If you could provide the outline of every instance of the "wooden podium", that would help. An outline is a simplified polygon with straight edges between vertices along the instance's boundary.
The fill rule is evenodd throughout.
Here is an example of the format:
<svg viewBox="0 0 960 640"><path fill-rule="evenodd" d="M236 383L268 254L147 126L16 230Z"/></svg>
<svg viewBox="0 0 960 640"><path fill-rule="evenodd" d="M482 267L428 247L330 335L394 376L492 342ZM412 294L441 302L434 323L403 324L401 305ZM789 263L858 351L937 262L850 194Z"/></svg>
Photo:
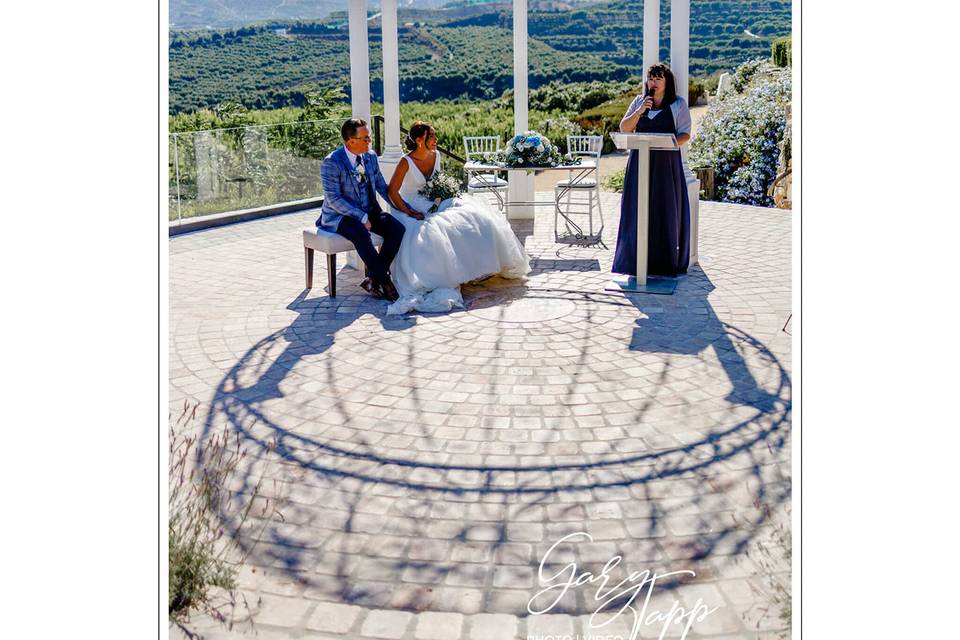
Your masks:
<svg viewBox="0 0 960 640"><path fill-rule="evenodd" d="M650 154L651 150L679 150L675 135L664 133L620 133L614 132L609 135L618 149L638 150L638 160L636 164L637 178L637 263L636 276L619 275L614 277L604 290L666 294L673 294L677 284L677 278L659 277L648 277L649 194Z"/></svg>

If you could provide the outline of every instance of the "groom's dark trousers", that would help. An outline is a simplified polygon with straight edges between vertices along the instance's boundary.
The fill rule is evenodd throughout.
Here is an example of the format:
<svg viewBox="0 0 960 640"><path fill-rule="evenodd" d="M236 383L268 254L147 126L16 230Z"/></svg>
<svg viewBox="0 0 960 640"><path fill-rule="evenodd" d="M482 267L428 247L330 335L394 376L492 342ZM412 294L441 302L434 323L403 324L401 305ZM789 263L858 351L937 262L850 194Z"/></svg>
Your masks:
<svg viewBox="0 0 960 640"><path fill-rule="evenodd" d="M381 212L368 212L368 219L372 227L372 232L384 238L379 254L372 242L370 234L362 223L354 218L345 216L339 221L336 232L352 242L373 279L379 282L389 282L388 274L389 266L397 255L405 230L404 226L391 216Z"/></svg>
<svg viewBox="0 0 960 640"><path fill-rule="evenodd" d="M389 201L388 189L375 154L365 153L358 157L363 169L361 178L361 167L351 162L343 146L339 148L326 157L321 167L321 176L324 194L321 217L317 220L317 225L324 230L336 233L346 238L353 244L364 263L369 276L379 283L389 283L388 270L398 251L406 228L389 214L382 211L376 198L377 194ZM379 253L375 250L369 232L362 222L365 216L369 222L372 230L384 239Z"/></svg>

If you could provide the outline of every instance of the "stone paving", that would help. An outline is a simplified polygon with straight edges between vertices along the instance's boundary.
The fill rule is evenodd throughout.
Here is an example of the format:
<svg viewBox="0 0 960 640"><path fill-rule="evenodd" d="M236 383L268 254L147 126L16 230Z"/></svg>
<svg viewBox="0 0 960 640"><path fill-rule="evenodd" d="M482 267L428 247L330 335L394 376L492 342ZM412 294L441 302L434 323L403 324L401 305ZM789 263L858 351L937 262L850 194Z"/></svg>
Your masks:
<svg viewBox="0 0 960 640"><path fill-rule="evenodd" d="M789 563L784 559L783 522L789 526L791 390L791 211L702 202L699 265L691 268L672 296L606 293L620 196L604 193L607 250L555 244L552 212L512 224L532 257L533 274L525 282L496 279L463 288L467 308L449 313L386 317L385 305L362 292L356 270L340 268L337 299L326 296L323 260L319 260L314 290L304 291L301 231L316 215L306 212L180 236L170 240L170 406L175 417L188 405L201 447L225 428L249 451L230 487L243 494L262 476L267 496L280 497L282 517L258 522L256 533L234 533L251 549L239 577L247 605L232 608L233 631L202 615L171 632L174 638L197 632L207 637L319 638L472 639L631 637L630 611L599 628L597 582L535 595L546 586L567 580L573 568L598 574L611 557L621 555L607 590L634 572L696 572L659 579L635 638L657 638L664 624L649 612L705 606L716 610L694 622L686 638L774 638L783 627L773 585L789 585ZM683 624L671 624L664 637L683 638Z"/></svg>

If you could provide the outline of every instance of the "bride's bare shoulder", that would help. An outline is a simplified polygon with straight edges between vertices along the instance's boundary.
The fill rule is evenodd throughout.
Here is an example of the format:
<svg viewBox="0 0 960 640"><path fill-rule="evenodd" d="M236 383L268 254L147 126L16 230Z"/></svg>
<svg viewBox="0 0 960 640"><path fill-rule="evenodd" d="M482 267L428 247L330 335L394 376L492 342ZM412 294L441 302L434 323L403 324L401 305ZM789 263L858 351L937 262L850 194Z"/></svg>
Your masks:
<svg viewBox="0 0 960 640"><path fill-rule="evenodd" d="M407 162L399 162L395 168L391 177L390 186L396 185L400 185L408 171L408 167ZM407 158L407 156L403 156L403 158Z"/></svg>

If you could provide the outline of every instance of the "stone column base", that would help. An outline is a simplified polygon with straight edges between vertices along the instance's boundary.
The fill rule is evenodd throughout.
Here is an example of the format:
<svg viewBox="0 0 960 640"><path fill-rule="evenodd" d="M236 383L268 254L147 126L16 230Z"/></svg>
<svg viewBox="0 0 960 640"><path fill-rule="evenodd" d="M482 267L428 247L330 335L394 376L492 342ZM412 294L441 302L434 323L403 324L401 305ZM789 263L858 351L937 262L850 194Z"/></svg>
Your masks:
<svg viewBox="0 0 960 640"><path fill-rule="evenodd" d="M534 175L520 172L510 172L508 175L508 202L524 201L530 202L535 200L536 196L534 184ZM511 206L506 209L507 218L511 220L528 219L535 219L535 206Z"/></svg>
<svg viewBox="0 0 960 640"><path fill-rule="evenodd" d="M690 251L689 266L699 263L699 200L700 182L693 173L687 172L686 178L690 208Z"/></svg>

